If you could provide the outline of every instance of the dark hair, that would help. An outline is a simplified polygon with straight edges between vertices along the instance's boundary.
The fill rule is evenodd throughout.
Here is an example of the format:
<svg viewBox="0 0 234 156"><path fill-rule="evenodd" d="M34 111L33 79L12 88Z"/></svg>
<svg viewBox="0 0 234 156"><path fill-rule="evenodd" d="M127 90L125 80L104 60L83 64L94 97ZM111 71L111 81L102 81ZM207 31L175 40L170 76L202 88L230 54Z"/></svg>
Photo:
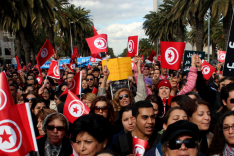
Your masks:
<svg viewBox="0 0 234 156"><path fill-rule="evenodd" d="M55 85L53 79L51 77L47 77L48 80L53 87Z"/></svg>
<svg viewBox="0 0 234 156"><path fill-rule="evenodd" d="M163 107L163 103L160 97L156 94L150 94L152 95L148 95L145 100L146 101L156 103L158 106L158 112L159 112L158 116L161 116L164 112Z"/></svg>
<svg viewBox="0 0 234 156"><path fill-rule="evenodd" d="M115 112L113 106L108 98L104 96L100 96L100 97L95 98L92 102L90 109L91 111L89 112L94 113L95 113L95 106L97 102L102 101L106 102L108 109L108 116L107 118L113 125L115 121Z"/></svg>
<svg viewBox="0 0 234 156"><path fill-rule="evenodd" d="M181 90L184 85L185 87L185 85L187 81L187 79L181 79L183 80L179 81L179 89Z"/></svg>
<svg viewBox="0 0 234 156"><path fill-rule="evenodd" d="M170 108L166 113L162 119L162 123L165 124L169 123L168 122L168 118L169 119L171 113L175 110L181 110L185 112L187 114L186 110L184 108L180 107L172 107L174 108Z"/></svg>
<svg viewBox="0 0 234 156"><path fill-rule="evenodd" d="M76 75L75 74L74 72L73 72L68 72L67 75L70 74Z"/></svg>
<svg viewBox="0 0 234 156"><path fill-rule="evenodd" d="M87 74L86 78L89 76L93 76L93 79L96 77L92 74Z"/></svg>
<svg viewBox="0 0 234 156"><path fill-rule="evenodd" d="M55 110L47 108L42 108L44 109L39 110L36 116L36 119L40 118L40 119L44 121L44 120L46 117L48 115L57 112Z"/></svg>
<svg viewBox="0 0 234 156"><path fill-rule="evenodd" d="M15 86L16 92L18 88L17 84L13 83L12 83L8 86L13 86L14 88Z"/></svg>
<svg viewBox="0 0 234 156"><path fill-rule="evenodd" d="M206 155L220 155L222 156L223 152L226 142L225 138L223 134L223 121L224 121L226 117L231 116L233 115L234 117L234 111L229 111L225 113L220 117L220 118L214 130L214 135L211 141L211 143L208 150Z"/></svg>
<svg viewBox="0 0 234 156"><path fill-rule="evenodd" d="M131 110L132 112L132 106L131 105L127 105L127 106L122 107L121 111L119 113L119 119L122 120L122 116L124 112L127 112Z"/></svg>
<svg viewBox="0 0 234 156"><path fill-rule="evenodd" d="M159 67L159 70L161 68L160 64L156 64L154 65ZM160 71L160 73L161 73L161 72Z"/></svg>
<svg viewBox="0 0 234 156"><path fill-rule="evenodd" d="M192 99L187 95L180 95L173 97L171 101L171 103L174 102L176 102L181 108L183 105L186 101Z"/></svg>
<svg viewBox="0 0 234 156"><path fill-rule="evenodd" d="M27 85L23 87L23 91L27 91L25 90L29 87L32 87L34 89L32 85L33 84L27 84Z"/></svg>
<svg viewBox="0 0 234 156"><path fill-rule="evenodd" d="M15 74L18 76L18 74L15 70L12 74L12 75Z"/></svg>
<svg viewBox="0 0 234 156"><path fill-rule="evenodd" d="M56 119L59 119L63 124L65 128L65 131L68 131L69 127L68 122L66 118L63 114L59 113L57 113L57 112L53 114L48 117L45 124L47 128L48 123Z"/></svg>
<svg viewBox="0 0 234 156"><path fill-rule="evenodd" d="M108 137L112 137L111 135L113 126L112 125L109 121L102 116L100 115L91 113L91 114L84 115L80 117L73 123L71 133L72 135L71 140L74 142L76 142L76 138L78 134L82 132L86 132L96 139L99 143L102 143L104 140L110 138Z"/></svg>
<svg viewBox="0 0 234 156"><path fill-rule="evenodd" d="M200 98L199 94L195 92L192 91L187 93L184 95L189 95L187 96L192 95L193 95L197 98Z"/></svg>
<svg viewBox="0 0 234 156"><path fill-rule="evenodd" d="M153 106L150 102L146 101L140 101L136 102L133 106L132 111L132 117L133 115L136 119L139 113L139 108L153 108Z"/></svg>
<svg viewBox="0 0 234 156"><path fill-rule="evenodd" d="M188 117L192 117L193 114L197 109L199 105L206 105L209 109L210 111L211 107L210 109L210 104L206 101L202 99L189 99L191 100L187 100L183 105L184 110L185 109L188 116Z"/></svg>
<svg viewBox="0 0 234 156"><path fill-rule="evenodd" d="M100 154L108 154L112 156L119 156L119 155L111 150L103 150L99 152L94 155L94 156L98 156Z"/></svg>
<svg viewBox="0 0 234 156"><path fill-rule="evenodd" d="M68 86L68 84L64 82L65 83L62 83L59 87L59 91L61 91L61 89L64 85Z"/></svg>
<svg viewBox="0 0 234 156"><path fill-rule="evenodd" d="M187 77L188 72L187 71L182 73L182 79L185 75Z"/></svg>
<svg viewBox="0 0 234 156"><path fill-rule="evenodd" d="M222 87L220 94L220 96L221 100L225 100L227 103L227 100L229 96L229 92L233 91L234 89L234 83L230 83L232 84L227 84L226 86Z"/></svg>
<svg viewBox="0 0 234 156"><path fill-rule="evenodd" d="M43 98L36 98L36 100L34 100L31 106L31 109L34 110L34 109L38 103L42 103L43 102L47 108L48 108L48 107L45 102Z"/></svg>
<svg viewBox="0 0 234 156"><path fill-rule="evenodd" d="M62 96L60 95L64 92L60 90L54 93L56 94L54 94L60 101L65 102L66 98L66 96ZM60 96L61 96L61 97L60 98Z"/></svg>

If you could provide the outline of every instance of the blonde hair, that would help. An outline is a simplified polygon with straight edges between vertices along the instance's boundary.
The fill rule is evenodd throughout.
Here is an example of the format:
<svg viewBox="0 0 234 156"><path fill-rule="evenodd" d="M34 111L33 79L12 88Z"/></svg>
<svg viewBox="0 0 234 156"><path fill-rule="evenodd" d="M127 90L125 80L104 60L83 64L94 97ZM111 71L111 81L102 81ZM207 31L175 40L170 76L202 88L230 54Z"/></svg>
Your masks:
<svg viewBox="0 0 234 156"><path fill-rule="evenodd" d="M130 90L126 88L121 88L123 89L119 89L115 94L112 101L113 106L115 111L120 111L121 109L121 107L119 103L119 94L124 91L128 92L130 99L131 99L131 101L134 96L130 91Z"/></svg>
<svg viewBox="0 0 234 156"><path fill-rule="evenodd" d="M83 95L81 99L82 100L86 100L93 101L97 96L95 94L91 93L87 93Z"/></svg>

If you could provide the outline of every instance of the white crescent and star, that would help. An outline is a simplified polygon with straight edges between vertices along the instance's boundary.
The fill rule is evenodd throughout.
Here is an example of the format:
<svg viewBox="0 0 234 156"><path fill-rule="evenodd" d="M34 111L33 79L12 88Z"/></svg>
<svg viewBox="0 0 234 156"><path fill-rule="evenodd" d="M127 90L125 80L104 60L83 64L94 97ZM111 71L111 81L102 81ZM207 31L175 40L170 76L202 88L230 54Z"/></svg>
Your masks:
<svg viewBox="0 0 234 156"><path fill-rule="evenodd" d="M68 108L70 114L75 117L79 117L83 115L84 111L85 108L83 103L81 101L77 100L74 100L70 102Z"/></svg>
<svg viewBox="0 0 234 156"><path fill-rule="evenodd" d="M58 65L57 65L53 68L53 72L55 76L59 76L58 67Z"/></svg>
<svg viewBox="0 0 234 156"><path fill-rule="evenodd" d="M141 156L145 153L145 151L144 147L138 144L137 143L134 147L134 155Z"/></svg>
<svg viewBox="0 0 234 156"><path fill-rule="evenodd" d="M0 90L0 110L2 110L6 105L7 101L7 97L5 92L1 89Z"/></svg>
<svg viewBox="0 0 234 156"><path fill-rule="evenodd" d="M128 48L128 52L131 53L134 51L134 41L133 40L129 40L127 47Z"/></svg>
<svg viewBox="0 0 234 156"><path fill-rule="evenodd" d="M165 55L166 62L170 65L171 65L175 64L178 60L179 55L177 50L175 48L171 47L170 47L166 50Z"/></svg>
<svg viewBox="0 0 234 156"><path fill-rule="evenodd" d="M95 47L99 49L106 49L107 47L107 42L104 38L100 37L96 39L95 38L94 43Z"/></svg>
<svg viewBox="0 0 234 156"><path fill-rule="evenodd" d="M48 55L48 50L45 48L43 48L41 52L41 57L44 58Z"/></svg>
<svg viewBox="0 0 234 156"><path fill-rule="evenodd" d="M68 89L71 90L73 90L76 84L75 80L73 80L75 79L71 80L70 84L68 85Z"/></svg>
<svg viewBox="0 0 234 156"><path fill-rule="evenodd" d="M208 65L204 65L202 68L202 73L205 75L209 73L210 71L210 67Z"/></svg>

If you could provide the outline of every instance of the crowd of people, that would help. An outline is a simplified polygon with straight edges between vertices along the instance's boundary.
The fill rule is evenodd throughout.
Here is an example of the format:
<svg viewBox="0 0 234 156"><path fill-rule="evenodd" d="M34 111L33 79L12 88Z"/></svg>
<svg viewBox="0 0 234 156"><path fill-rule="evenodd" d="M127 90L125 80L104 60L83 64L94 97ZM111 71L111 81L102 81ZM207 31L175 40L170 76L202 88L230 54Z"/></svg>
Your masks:
<svg viewBox="0 0 234 156"><path fill-rule="evenodd" d="M204 79L201 67L201 59L196 54L191 57L191 66L188 72L169 70L161 67L158 61L148 64L143 61L138 55L133 58L136 66L132 71L132 76L128 76L129 87L120 89L112 96L111 87L112 81L108 79L110 72L107 66L102 64L94 65L89 68L86 66L79 67L77 65L73 72L68 68L60 70L60 79L54 79L47 76L47 69L42 69L42 75L39 75L38 69L31 66L29 70L18 73L15 67L2 65L1 69L7 73L8 81L15 104L29 103L40 156L112 156L133 156L133 137L143 140L148 141L148 146L145 150L144 156L179 156L183 155L190 156L234 156L234 111L232 111L234 106L234 77L226 77L222 75L222 64L218 63L213 66L217 69L213 74L209 80ZM63 112L65 102L67 95L62 95L75 75L75 74L82 70L82 94L77 96L86 106L90 108L90 113L80 117L73 123L69 122ZM43 77L43 81L39 83L36 77ZM97 92L92 92L96 88ZM139 153L135 154L143 156Z"/></svg>

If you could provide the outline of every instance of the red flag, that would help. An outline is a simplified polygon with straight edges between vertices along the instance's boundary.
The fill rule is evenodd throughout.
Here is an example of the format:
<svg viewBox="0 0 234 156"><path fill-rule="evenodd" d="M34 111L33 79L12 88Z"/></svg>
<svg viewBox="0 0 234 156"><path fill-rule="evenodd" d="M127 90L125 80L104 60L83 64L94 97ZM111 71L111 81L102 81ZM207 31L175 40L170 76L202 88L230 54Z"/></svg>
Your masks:
<svg viewBox="0 0 234 156"><path fill-rule="evenodd" d="M20 73L21 71L21 66L19 61L18 56L16 56L17 66L17 72Z"/></svg>
<svg viewBox="0 0 234 156"><path fill-rule="evenodd" d="M54 53L54 49L49 40L48 41L48 37L46 41L44 44L41 49L36 58L37 61L38 59L38 62L37 62L39 66L42 66Z"/></svg>
<svg viewBox="0 0 234 156"><path fill-rule="evenodd" d="M87 69L90 70L91 68L89 64L88 65Z"/></svg>
<svg viewBox="0 0 234 156"><path fill-rule="evenodd" d="M51 63L47 73L47 76L52 77L50 78L60 79L60 73L59 66L59 62L54 60L51 60Z"/></svg>
<svg viewBox="0 0 234 156"><path fill-rule="evenodd" d="M133 143L132 147L133 151L133 155L136 156L143 156L145 152L146 151L148 146L148 142L144 140L139 139L135 137L134 136L132 141Z"/></svg>
<svg viewBox="0 0 234 156"><path fill-rule="evenodd" d="M108 48L107 35L105 34L99 34L101 35L97 35L93 37L87 38L86 39L87 42L89 46L91 52L91 56L97 54L99 54L101 52L106 52L108 55Z"/></svg>
<svg viewBox="0 0 234 156"><path fill-rule="evenodd" d="M148 60L152 62L153 61L153 57L157 56L156 55L156 52L152 50L152 52L148 58Z"/></svg>
<svg viewBox="0 0 234 156"><path fill-rule="evenodd" d="M81 116L87 114L89 114L90 110L75 94L70 91L68 91L68 93L65 103L63 111L64 116L65 115L69 122L73 123L73 122Z"/></svg>
<svg viewBox="0 0 234 156"><path fill-rule="evenodd" d="M73 52L73 54L71 58L70 63L73 63L75 58L76 60L79 56L76 45L75 46Z"/></svg>
<svg viewBox="0 0 234 156"><path fill-rule="evenodd" d="M91 54L91 57L101 59L102 61L102 58L98 55L100 54Z"/></svg>
<svg viewBox="0 0 234 156"><path fill-rule="evenodd" d="M185 46L185 42L169 42L161 41L161 59L162 59L161 63L161 67L164 68L175 70L178 70L180 67L180 65L184 50Z"/></svg>
<svg viewBox="0 0 234 156"><path fill-rule="evenodd" d="M203 77L207 80L210 78L215 71L216 69L211 65L205 61L203 61L202 65L201 65Z"/></svg>
<svg viewBox="0 0 234 156"><path fill-rule="evenodd" d="M131 61L132 69L133 71L136 66L136 63L135 65L134 61Z"/></svg>
<svg viewBox="0 0 234 156"><path fill-rule="evenodd" d="M37 147L36 140L32 123L32 119L30 111L29 104L21 104L15 105L13 101L13 100L7 80L4 72L3 71L0 75L1 80L0 91L0 136L1 140L0 147L0 155L15 156L19 156L26 155L31 151L38 151Z"/></svg>
<svg viewBox="0 0 234 156"><path fill-rule="evenodd" d="M130 36L128 37L127 52L127 57L135 57L136 54L138 54L138 36Z"/></svg>
<svg viewBox="0 0 234 156"><path fill-rule="evenodd" d="M42 78L41 77L37 77L36 80L37 80L39 85L42 83Z"/></svg>
<svg viewBox="0 0 234 156"><path fill-rule="evenodd" d="M96 94L98 91L98 90L95 86L92 91L92 93Z"/></svg>
<svg viewBox="0 0 234 156"><path fill-rule="evenodd" d="M75 74L75 75L71 81L68 86L68 90L72 91L74 94L79 95L81 94L81 86L82 82L81 84L82 78L82 71L79 72Z"/></svg>
<svg viewBox="0 0 234 156"><path fill-rule="evenodd" d="M144 52L142 55L142 61L144 61Z"/></svg>
<svg viewBox="0 0 234 156"><path fill-rule="evenodd" d="M226 51L224 51L218 50L218 57L217 58L218 62L225 62L226 55Z"/></svg>
<svg viewBox="0 0 234 156"><path fill-rule="evenodd" d="M96 59L92 57L90 57L90 62L96 62Z"/></svg>
<svg viewBox="0 0 234 156"><path fill-rule="evenodd" d="M70 64L66 64L69 69L70 69L73 73L76 66L75 64L71 63Z"/></svg>
<svg viewBox="0 0 234 156"><path fill-rule="evenodd" d="M97 36L98 34L94 26L92 26L94 32L94 36Z"/></svg>
<svg viewBox="0 0 234 156"><path fill-rule="evenodd" d="M161 55L158 55L158 60L157 61L161 62Z"/></svg>

